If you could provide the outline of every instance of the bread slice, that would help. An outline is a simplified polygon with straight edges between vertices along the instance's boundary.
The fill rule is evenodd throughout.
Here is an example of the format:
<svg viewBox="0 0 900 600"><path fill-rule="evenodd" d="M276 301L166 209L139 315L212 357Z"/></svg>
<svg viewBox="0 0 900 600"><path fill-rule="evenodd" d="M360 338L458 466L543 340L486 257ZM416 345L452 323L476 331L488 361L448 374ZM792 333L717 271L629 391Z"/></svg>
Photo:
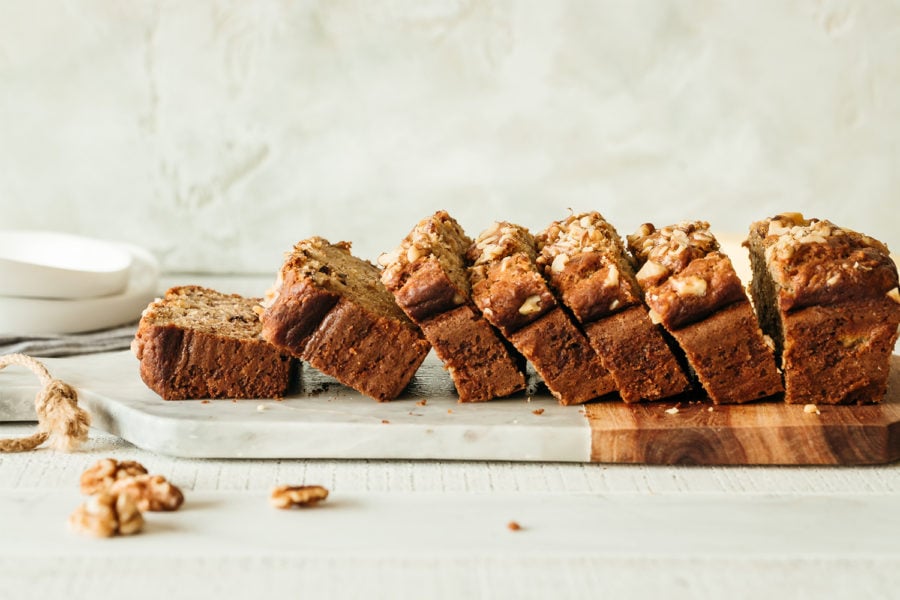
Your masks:
<svg viewBox="0 0 900 600"><path fill-rule="evenodd" d="M764 329L775 341L785 379L785 399L787 403L856 404L881 402L885 394L892 350L897 339L900 316L900 298L897 269L885 245L872 238L823 220L807 219L796 213L780 215L754 223L746 243L750 250L753 279L751 290Z"/></svg>
<svg viewBox="0 0 900 600"><path fill-rule="evenodd" d="M379 261L384 268L381 280L410 319L420 327L451 375L461 402L475 402L505 396L524 389L526 383L523 372L524 360L514 354L490 324L483 318L471 299L471 288L466 270L465 254L472 243L457 221L445 211L440 211L420 221L395 250L380 257Z"/></svg>
<svg viewBox="0 0 900 600"><path fill-rule="evenodd" d="M482 233L467 253L472 266L469 270L473 299L487 320L492 324L532 363L552 394L563 404L579 404L614 391L615 386L612 378L584 335L560 307L542 276L536 263L535 240L524 227L500 221Z"/></svg>
<svg viewBox="0 0 900 600"><path fill-rule="evenodd" d="M781 377L776 368L771 341L764 338L746 294L729 258L719 251L719 245L705 221L684 222L657 230L652 224L644 224L635 234L627 237L629 248L641 266L636 277L644 292L645 301L650 308L651 319L662 324L674 337L684 352L687 360L711 400L716 404L742 403L783 392Z"/></svg>
<svg viewBox="0 0 900 600"><path fill-rule="evenodd" d="M291 382L293 359L277 350L261 338L261 323L254 309L260 301L196 286L169 288L164 297L151 303L142 315L132 348L140 363L140 375L146 385L166 400L201 398L258 398L281 397L287 392Z"/></svg>
<svg viewBox="0 0 900 600"><path fill-rule="evenodd" d="M553 223L535 237L540 251L537 262L559 298L581 324L591 344L614 379L620 395L624 401L655 400L672 396L688 390L690 383L666 341L660 327L650 321L634 271L623 242L613 227L596 211L571 216Z"/></svg>
<svg viewBox="0 0 900 600"><path fill-rule="evenodd" d="M344 384L380 401L391 400L401 393L431 348L420 331L399 308L380 280L380 271L375 265L352 255L348 242L331 243L320 237L313 237L296 244L280 271L278 280L264 303L262 337L279 349L301 359Z"/></svg>

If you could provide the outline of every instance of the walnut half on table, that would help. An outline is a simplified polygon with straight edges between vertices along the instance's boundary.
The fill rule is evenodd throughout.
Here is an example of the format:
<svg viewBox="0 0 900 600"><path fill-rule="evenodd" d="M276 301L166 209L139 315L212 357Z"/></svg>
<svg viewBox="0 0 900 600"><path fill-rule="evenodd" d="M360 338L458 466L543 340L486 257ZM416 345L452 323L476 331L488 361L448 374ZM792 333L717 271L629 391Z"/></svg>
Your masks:
<svg viewBox="0 0 900 600"><path fill-rule="evenodd" d="M98 461L82 473L80 480L80 487L82 494L92 495L106 490L117 481L128 478L144 475L148 473L144 466L135 461L121 461L111 458L106 458Z"/></svg>
<svg viewBox="0 0 900 600"><path fill-rule="evenodd" d="M184 497L179 488L170 483L162 475L149 475L145 474L118 480L109 487L109 493L126 495L130 497L141 511L149 511L153 512L177 510L183 503Z"/></svg>
<svg viewBox="0 0 900 600"><path fill-rule="evenodd" d="M111 537L115 535L129 535L137 533L142 529L144 522L143 516L133 500L128 496L124 494L119 495L102 492L92 496L71 514L68 521L70 528L74 531L98 537Z"/></svg>
<svg viewBox="0 0 900 600"><path fill-rule="evenodd" d="M294 486L282 485L273 489L270 498L270 502L274 507L282 509L288 509L292 507L307 507L312 506L327 498L329 493L327 489L321 486L316 485Z"/></svg>
<svg viewBox="0 0 900 600"><path fill-rule="evenodd" d="M100 460L82 473L81 480L81 491L85 494L95 494L101 492L116 494L127 494L141 511L176 511L183 503L184 497L180 489L169 482L162 475L149 475L145 467L136 461L120 461L110 458Z"/></svg>

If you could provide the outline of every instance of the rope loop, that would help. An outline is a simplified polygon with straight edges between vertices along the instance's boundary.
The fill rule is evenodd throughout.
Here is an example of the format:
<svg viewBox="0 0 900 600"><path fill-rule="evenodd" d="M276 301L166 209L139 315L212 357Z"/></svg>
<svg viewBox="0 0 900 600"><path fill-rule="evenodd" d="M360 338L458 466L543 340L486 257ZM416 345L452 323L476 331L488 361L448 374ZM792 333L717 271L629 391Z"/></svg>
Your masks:
<svg viewBox="0 0 900 600"><path fill-rule="evenodd" d="M90 415L78 405L78 396L76 390L68 384L52 377L44 365L39 361L29 356L21 354L0 355L0 370L12 364L30 369L38 378L42 387L35 397L35 407L38 419L38 432L26 438L0 439L0 452L21 452L33 450L49 440L52 448L64 451L73 451L88 438Z"/></svg>

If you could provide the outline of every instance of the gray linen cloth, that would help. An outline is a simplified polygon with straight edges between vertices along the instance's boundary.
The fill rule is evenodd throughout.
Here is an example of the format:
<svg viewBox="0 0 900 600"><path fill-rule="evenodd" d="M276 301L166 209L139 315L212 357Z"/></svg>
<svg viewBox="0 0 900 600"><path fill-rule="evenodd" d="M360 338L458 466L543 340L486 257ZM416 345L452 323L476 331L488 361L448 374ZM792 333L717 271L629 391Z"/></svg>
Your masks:
<svg viewBox="0 0 900 600"><path fill-rule="evenodd" d="M20 336L0 334L0 354L22 353L37 357L58 357L121 350L129 348L137 329L137 321L129 324L113 328L80 334L28 336Z"/></svg>

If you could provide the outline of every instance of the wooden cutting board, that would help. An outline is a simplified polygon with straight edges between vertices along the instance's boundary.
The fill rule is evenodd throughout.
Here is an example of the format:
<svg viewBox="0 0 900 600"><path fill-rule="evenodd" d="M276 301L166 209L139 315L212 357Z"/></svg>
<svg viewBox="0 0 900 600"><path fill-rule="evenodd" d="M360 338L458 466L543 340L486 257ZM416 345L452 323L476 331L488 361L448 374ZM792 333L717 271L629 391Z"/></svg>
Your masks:
<svg viewBox="0 0 900 600"><path fill-rule="evenodd" d="M885 463L900 460L900 356L893 355L888 392L884 404L864 406L818 406L819 414L805 412L802 405L762 402L739 406L714 406L700 399L627 405L619 401L605 401L582 406L562 407L534 380L529 392L487 403L458 404L449 376L433 355L428 358L401 399L379 404L310 369L304 369L301 391L283 400L163 401L140 382L137 360L128 351L45 361L53 375L76 386L97 427L151 451L179 457L488 460L724 465L856 465ZM0 406L32 408L36 387L32 374L7 369L0 371ZM33 408L20 417L34 420Z"/></svg>
<svg viewBox="0 0 900 600"><path fill-rule="evenodd" d="M591 461L617 463L732 465L772 464L793 465L855 465L887 463L900 459L900 356L893 355L886 398L882 404L859 406L816 406L818 412L806 412L803 405L789 405L778 402L765 402L736 406L712 406L707 402L687 400L676 405L668 402L668 413L657 404L627 405L606 402L587 405L587 415L591 429Z"/></svg>

